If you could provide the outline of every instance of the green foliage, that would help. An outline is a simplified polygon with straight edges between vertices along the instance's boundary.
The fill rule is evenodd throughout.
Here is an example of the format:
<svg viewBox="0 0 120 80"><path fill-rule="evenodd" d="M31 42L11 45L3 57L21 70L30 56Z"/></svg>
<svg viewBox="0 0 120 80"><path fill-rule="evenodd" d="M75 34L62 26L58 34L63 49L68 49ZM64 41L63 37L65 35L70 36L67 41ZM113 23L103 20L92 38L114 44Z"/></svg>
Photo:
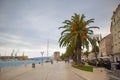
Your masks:
<svg viewBox="0 0 120 80"><path fill-rule="evenodd" d="M92 51L90 52L99 52L99 47L100 41L99 37L93 38L95 37L91 38L90 37L90 42L92 46Z"/></svg>
<svg viewBox="0 0 120 80"><path fill-rule="evenodd" d="M91 52L99 52L99 47L97 46L95 46L93 47Z"/></svg>
<svg viewBox="0 0 120 80"><path fill-rule="evenodd" d="M94 19L85 20L86 17L83 13L82 15L78 14L75 13L73 17L72 15L70 20L66 20L63 22L64 26L60 27L59 28L59 29L63 29L63 31L61 33L61 37L59 39L59 46L62 47L66 47L66 53L64 53L68 56L70 56L74 53L76 56L77 54L77 58L78 60L77 61L78 65L81 61L81 50L85 48L88 49L89 49L89 42L90 44L88 37L93 34L93 31L90 29L95 28L99 28L94 26L89 26L89 24L94 22Z"/></svg>
<svg viewBox="0 0 120 80"><path fill-rule="evenodd" d="M61 55L61 59L63 60L68 57L67 54L65 54L65 53Z"/></svg>
<svg viewBox="0 0 120 80"><path fill-rule="evenodd" d="M82 53L87 57L87 59L90 53L88 50Z"/></svg>
<svg viewBox="0 0 120 80"><path fill-rule="evenodd" d="M93 67L89 66L86 66L82 65L84 66L79 66L75 64L72 64L73 67L78 69L86 71L93 72Z"/></svg>

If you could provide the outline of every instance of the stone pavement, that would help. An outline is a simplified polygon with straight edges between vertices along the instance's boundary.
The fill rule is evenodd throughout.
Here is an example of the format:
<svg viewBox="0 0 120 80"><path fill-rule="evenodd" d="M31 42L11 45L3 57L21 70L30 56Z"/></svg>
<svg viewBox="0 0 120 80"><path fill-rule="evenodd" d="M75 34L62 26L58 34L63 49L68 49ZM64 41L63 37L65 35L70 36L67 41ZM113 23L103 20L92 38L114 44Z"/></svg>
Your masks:
<svg viewBox="0 0 120 80"><path fill-rule="evenodd" d="M107 74L107 71L103 68L98 68L94 67L93 72L90 72L77 69L71 67L71 69L69 70L71 70L79 76L81 76L85 78L85 80L110 80Z"/></svg>
<svg viewBox="0 0 120 80"><path fill-rule="evenodd" d="M42 65L41 64L37 64L35 68L31 68L33 67L30 65L25 66L27 67L23 66L18 67L7 69L9 70L1 70L0 75L0 80L109 80L106 75L106 72L103 70L101 73L101 69L97 68L94 69L94 72L88 72L79 70L72 67L71 66L70 64L62 62L57 62L59 63L54 62L54 64L46 63Z"/></svg>

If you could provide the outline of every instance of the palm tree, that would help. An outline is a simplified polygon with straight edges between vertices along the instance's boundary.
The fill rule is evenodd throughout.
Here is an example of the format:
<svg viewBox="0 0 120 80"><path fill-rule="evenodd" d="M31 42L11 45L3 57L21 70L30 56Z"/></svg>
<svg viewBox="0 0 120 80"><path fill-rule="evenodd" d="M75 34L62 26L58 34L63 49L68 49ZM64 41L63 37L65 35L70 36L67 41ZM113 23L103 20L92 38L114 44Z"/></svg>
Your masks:
<svg viewBox="0 0 120 80"><path fill-rule="evenodd" d="M67 58L67 57L66 53L63 54L59 57L63 60Z"/></svg>
<svg viewBox="0 0 120 80"><path fill-rule="evenodd" d="M96 60L98 60L99 47L100 42L99 37L100 36L95 36L97 37L93 37L90 41L92 45L92 50L91 53L92 51L95 55Z"/></svg>
<svg viewBox="0 0 120 80"><path fill-rule="evenodd" d="M94 22L94 19L85 20L85 17L82 13L81 17L80 15L75 13L74 16L71 17L71 20L66 20L62 23L66 24L62 27L59 27L60 30L61 28L64 29L61 33L61 37L59 39L60 47L64 47L64 46L66 47L71 46L73 51L75 55L77 60L77 64L80 64L81 62L81 52L83 48L89 48L89 41L88 37L93 34L93 30L92 32L91 28L99 28L94 26L88 27L88 25L93 22Z"/></svg>
<svg viewBox="0 0 120 80"><path fill-rule="evenodd" d="M74 54L74 51L72 47L71 46L67 46L66 51L64 54L62 54L61 58L64 59L68 58L66 59L72 58L74 62L75 60L76 62L76 57L75 59L73 52Z"/></svg>

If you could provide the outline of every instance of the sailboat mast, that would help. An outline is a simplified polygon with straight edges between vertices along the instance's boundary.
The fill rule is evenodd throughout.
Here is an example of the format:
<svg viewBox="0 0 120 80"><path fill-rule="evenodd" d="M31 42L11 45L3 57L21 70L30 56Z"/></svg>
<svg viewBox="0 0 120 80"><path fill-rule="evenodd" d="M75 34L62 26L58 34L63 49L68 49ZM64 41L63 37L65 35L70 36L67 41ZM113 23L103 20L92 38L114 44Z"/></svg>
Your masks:
<svg viewBox="0 0 120 80"><path fill-rule="evenodd" d="M47 56L48 58L49 50L49 39L47 42Z"/></svg>

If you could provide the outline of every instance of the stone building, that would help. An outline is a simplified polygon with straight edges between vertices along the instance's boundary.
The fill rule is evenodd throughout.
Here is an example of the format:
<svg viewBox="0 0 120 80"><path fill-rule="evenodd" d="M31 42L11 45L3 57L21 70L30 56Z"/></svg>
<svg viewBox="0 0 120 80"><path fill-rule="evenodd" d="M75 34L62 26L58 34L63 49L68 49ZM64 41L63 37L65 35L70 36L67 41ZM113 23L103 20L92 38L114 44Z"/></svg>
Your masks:
<svg viewBox="0 0 120 80"><path fill-rule="evenodd" d="M54 60L60 60L60 53L61 52L58 51L54 52Z"/></svg>
<svg viewBox="0 0 120 80"><path fill-rule="evenodd" d="M100 41L99 50L98 58L99 57L104 59L105 58L109 58L109 56L112 52L112 35L110 34L106 36Z"/></svg>
<svg viewBox="0 0 120 80"><path fill-rule="evenodd" d="M112 36L113 36L113 45L112 43L113 48L112 49L114 57L114 61L117 62L115 61L120 61L120 3L114 12L111 19L112 20L111 23L111 28L110 28Z"/></svg>
<svg viewBox="0 0 120 80"><path fill-rule="evenodd" d="M95 54L91 52L88 57L89 60L91 60L95 59Z"/></svg>

